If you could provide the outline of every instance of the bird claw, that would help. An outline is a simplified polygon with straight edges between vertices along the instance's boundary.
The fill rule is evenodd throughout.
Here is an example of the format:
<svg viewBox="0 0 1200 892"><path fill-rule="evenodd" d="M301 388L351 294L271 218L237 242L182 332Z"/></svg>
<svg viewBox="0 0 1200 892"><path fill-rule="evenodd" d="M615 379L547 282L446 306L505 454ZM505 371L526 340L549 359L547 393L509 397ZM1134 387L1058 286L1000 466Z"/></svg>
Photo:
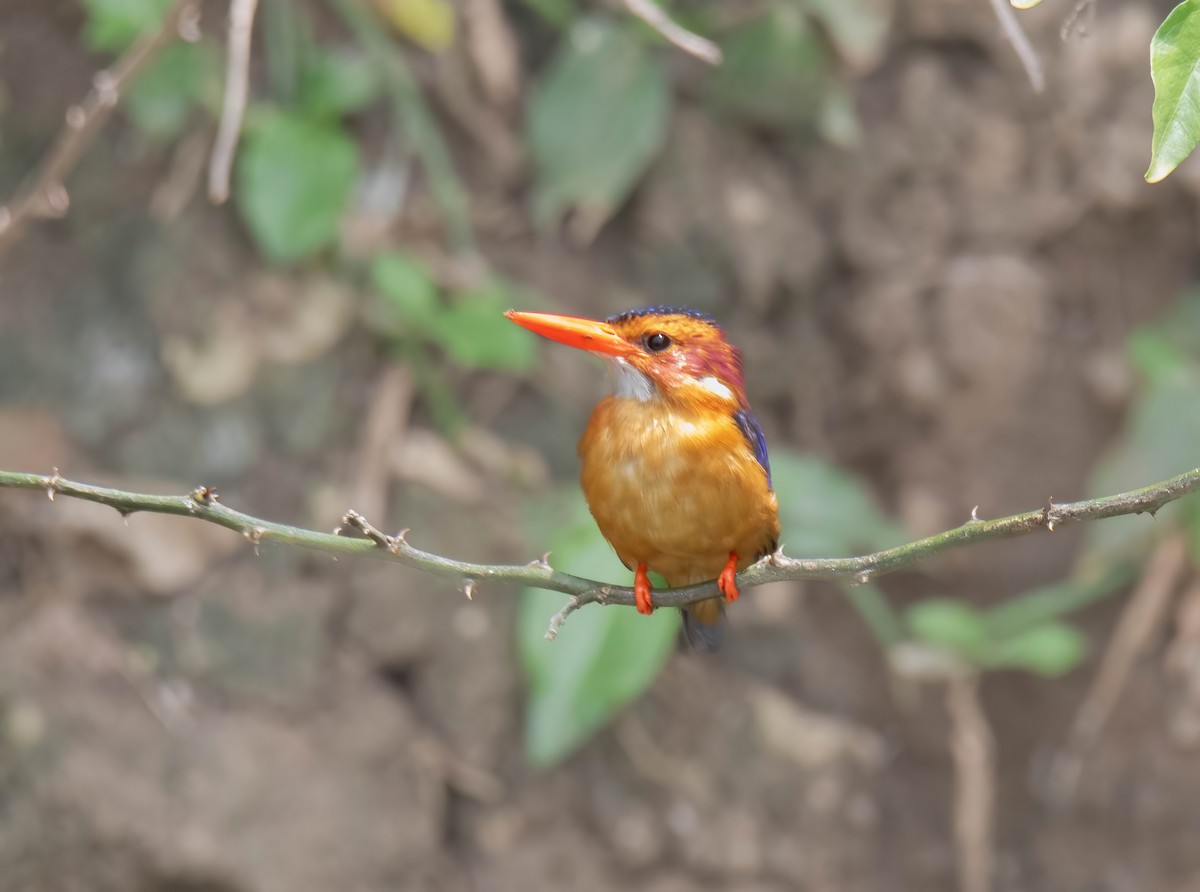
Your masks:
<svg viewBox="0 0 1200 892"><path fill-rule="evenodd" d="M731 552L728 560L717 581L719 589L724 596L727 602L733 602L741 596L736 584L736 576L738 560L737 553Z"/></svg>
<svg viewBox="0 0 1200 892"><path fill-rule="evenodd" d="M649 615L653 613L654 607L652 600L652 588L647 573L646 564L639 564L636 570L634 588L636 609L640 614Z"/></svg>

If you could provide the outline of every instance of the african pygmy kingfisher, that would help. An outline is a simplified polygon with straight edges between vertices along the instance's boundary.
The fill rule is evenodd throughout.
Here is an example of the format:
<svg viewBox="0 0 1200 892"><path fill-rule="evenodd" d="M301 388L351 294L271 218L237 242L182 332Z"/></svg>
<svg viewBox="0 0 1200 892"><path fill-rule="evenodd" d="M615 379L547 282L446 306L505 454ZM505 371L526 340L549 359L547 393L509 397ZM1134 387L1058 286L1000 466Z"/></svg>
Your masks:
<svg viewBox="0 0 1200 892"><path fill-rule="evenodd" d="M741 352L728 342L713 317L696 310L651 306L613 316L603 322L558 315L509 311L507 317L521 326L553 340L597 354L608 362L614 391L597 405L579 444L583 491L600 530L626 566L635 570L636 607L641 614L654 611L648 570L660 573L671 588L716 579L726 601L738 599L735 573L776 548L780 529L764 433L745 396ZM683 613L686 638L699 650L716 651L724 637L724 607L719 597L689 605Z"/></svg>

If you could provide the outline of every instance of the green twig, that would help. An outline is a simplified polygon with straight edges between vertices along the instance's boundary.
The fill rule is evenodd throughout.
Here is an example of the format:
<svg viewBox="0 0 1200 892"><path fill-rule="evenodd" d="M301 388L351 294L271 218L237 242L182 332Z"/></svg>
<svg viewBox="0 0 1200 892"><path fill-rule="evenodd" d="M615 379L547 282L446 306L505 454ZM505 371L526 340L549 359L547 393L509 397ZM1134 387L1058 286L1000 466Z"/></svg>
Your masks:
<svg viewBox="0 0 1200 892"><path fill-rule="evenodd" d="M72 482L59 476L0 471L0 487L45 490L49 496L63 495L106 504L125 515L141 511L195 517L239 532L255 545L271 540L337 554L367 555L393 561L460 582L496 581L563 592L574 596L566 609L554 618L559 626L571 611L590 603L634 605L634 590L556 571L542 559L525 565L491 565L456 561L412 547L401 534L391 537L378 532L352 510L342 520L367 538L348 538L266 521L224 506L206 487L181 496L162 496L135 493ZM807 579L852 581L862 585L878 575L903 569L945 551L988 540L1013 537L1116 516L1156 512L1166 504L1200 488L1200 468L1131 492L1060 505L1050 501L1041 509L994 520L971 520L960 527L897 547L859 557L827 559L794 559L775 553L738 574L738 585L744 589L774 581ZM655 591L657 606L681 606L720 594L715 581L681 588Z"/></svg>

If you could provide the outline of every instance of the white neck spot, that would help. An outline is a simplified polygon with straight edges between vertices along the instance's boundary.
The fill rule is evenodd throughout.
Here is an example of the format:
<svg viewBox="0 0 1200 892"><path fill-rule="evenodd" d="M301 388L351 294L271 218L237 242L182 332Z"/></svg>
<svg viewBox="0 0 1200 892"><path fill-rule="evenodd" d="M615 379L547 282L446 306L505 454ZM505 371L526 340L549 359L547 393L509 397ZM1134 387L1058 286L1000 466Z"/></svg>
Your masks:
<svg viewBox="0 0 1200 892"><path fill-rule="evenodd" d="M733 400L733 394L730 388L714 376L707 376L696 381L698 386L719 397L726 400Z"/></svg>
<svg viewBox="0 0 1200 892"><path fill-rule="evenodd" d="M630 398L644 403L654 398L657 394L653 381L646 375L621 358L614 358L607 361L608 368L613 382L613 395L619 398Z"/></svg>

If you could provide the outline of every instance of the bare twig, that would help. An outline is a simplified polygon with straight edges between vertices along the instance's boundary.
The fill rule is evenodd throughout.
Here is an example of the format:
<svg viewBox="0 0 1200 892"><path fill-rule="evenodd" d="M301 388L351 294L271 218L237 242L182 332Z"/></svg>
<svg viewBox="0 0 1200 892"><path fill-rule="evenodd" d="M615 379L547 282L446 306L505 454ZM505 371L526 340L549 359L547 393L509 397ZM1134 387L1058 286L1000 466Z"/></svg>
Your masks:
<svg viewBox="0 0 1200 892"><path fill-rule="evenodd" d="M0 471L0 487L37 490L102 503L124 514L147 512L195 517L242 533L256 543L274 541L336 554L366 555L395 561L463 584L463 580L494 581L536 587L577 596L577 608L594 603L633 606L635 602L633 588L615 586L553 570L544 560L521 565L490 565L457 561L417 549L406 541L403 533L391 538L377 531L352 511L344 521L371 538L355 539L267 521L226 507L204 487L184 496L160 496L92 486L67 480L60 476ZM1157 512L1162 506L1200 489L1200 472L1200 467L1156 484L1125 493L1078 502L1060 503L995 520L971 521L952 530L882 551L853 558L795 559L775 553L737 574L738 586L743 589L775 581L806 579L868 581L878 575L903 569L946 551L987 540L1010 538L1046 530L1051 522L1057 527L1118 516ZM715 581L655 592L656 606L679 607L721 594Z"/></svg>
<svg viewBox="0 0 1200 892"><path fill-rule="evenodd" d="M65 115L65 124L36 171L9 204L0 208L0 258L4 255L22 235L31 220L65 216L71 203L64 183L78 163L88 146L102 128L126 89L163 49L184 33L190 36L197 33L195 22L198 15L199 0L177 0L167 12L159 28L142 36L111 68L97 72L93 77L92 88L81 104L70 106Z"/></svg>
<svg viewBox="0 0 1200 892"><path fill-rule="evenodd" d="M1054 759L1048 776L1047 795L1053 803L1060 806L1068 804L1073 797L1086 760L1116 706L1135 662L1154 633L1162 624L1169 602L1187 562L1187 547L1183 536L1176 534L1159 543L1145 567L1142 577L1127 603L1086 697L1077 711L1064 748Z"/></svg>
<svg viewBox="0 0 1200 892"><path fill-rule="evenodd" d="M1035 92L1042 93L1045 87L1045 80L1041 62L1037 53L1017 18L1016 13L1007 0L990 0L991 4L1007 40L1011 44L1019 59Z"/></svg>
<svg viewBox="0 0 1200 892"><path fill-rule="evenodd" d="M231 0L227 56L226 84L222 111L210 161L208 184L209 199L215 204L223 204L228 198L232 165L246 107L249 82L249 66L253 23L258 0Z"/></svg>
<svg viewBox="0 0 1200 892"><path fill-rule="evenodd" d="M994 740L979 698L978 676L972 673L948 678L947 707L951 722L951 745L955 770L954 830L959 870L959 887L962 892L989 892L993 858L993 815L995 795L995 763Z"/></svg>
<svg viewBox="0 0 1200 892"><path fill-rule="evenodd" d="M717 44L680 26L653 0L623 0L625 6L629 12L647 24L668 41L680 49L712 65L719 65L722 61L722 52Z"/></svg>

